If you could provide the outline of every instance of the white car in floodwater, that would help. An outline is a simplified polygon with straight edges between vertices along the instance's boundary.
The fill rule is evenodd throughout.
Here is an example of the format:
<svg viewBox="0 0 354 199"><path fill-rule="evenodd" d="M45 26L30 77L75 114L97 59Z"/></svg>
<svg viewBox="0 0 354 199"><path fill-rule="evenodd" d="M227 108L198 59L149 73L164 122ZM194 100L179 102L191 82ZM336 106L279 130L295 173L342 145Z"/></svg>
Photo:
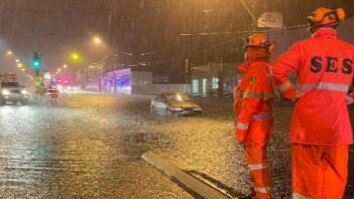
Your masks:
<svg viewBox="0 0 354 199"><path fill-rule="evenodd" d="M161 114L172 116L197 115L200 115L202 112L202 108L195 102L191 99L189 95L184 93L169 92L165 92L155 97L151 100L151 111L152 113Z"/></svg>

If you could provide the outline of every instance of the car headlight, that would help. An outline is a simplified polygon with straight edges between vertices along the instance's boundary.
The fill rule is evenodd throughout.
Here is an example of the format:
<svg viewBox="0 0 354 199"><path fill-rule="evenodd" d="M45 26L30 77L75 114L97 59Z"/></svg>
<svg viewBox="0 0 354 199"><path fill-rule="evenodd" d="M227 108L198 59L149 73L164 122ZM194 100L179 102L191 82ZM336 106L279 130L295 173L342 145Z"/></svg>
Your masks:
<svg viewBox="0 0 354 199"><path fill-rule="evenodd" d="M21 94L25 94L24 95L28 93L26 90L21 90Z"/></svg>
<svg viewBox="0 0 354 199"><path fill-rule="evenodd" d="M197 107L192 110L196 111L201 111L203 110L199 107Z"/></svg>
<svg viewBox="0 0 354 199"><path fill-rule="evenodd" d="M2 90L2 94L5 95L9 95L10 93L10 91L6 90Z"/></svg>

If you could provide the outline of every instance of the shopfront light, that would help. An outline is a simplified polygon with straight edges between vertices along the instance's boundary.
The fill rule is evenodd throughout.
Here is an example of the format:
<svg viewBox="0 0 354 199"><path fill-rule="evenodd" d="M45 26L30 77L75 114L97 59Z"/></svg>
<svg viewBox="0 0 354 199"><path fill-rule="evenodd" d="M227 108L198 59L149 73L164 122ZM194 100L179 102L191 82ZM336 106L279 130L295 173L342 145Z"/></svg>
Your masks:
<svg viewBox="0 0 354 199"><path fill-rule="evenodd" d="M6 90L2 90L2 94L5 95L9 95L10 93L10 91Z"/></svg>

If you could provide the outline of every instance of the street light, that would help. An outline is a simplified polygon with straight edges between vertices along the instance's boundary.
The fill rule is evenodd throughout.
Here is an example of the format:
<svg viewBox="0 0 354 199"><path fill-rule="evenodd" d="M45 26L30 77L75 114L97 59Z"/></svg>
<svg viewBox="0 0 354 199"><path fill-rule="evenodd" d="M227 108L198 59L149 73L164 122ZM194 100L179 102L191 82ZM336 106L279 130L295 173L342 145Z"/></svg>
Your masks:
<svg viewBox="0 0 354 199"><path fill-rule="evenodd" d="M21 63L18 63L17 65L20 69L23 65Z"/></svg>
<svg viewBox="0 0 354 199"><path fill-rule="evenodd" d="M72 57L75 61L76 60L79 58L79 55L77 54L73 54Z"/></svg>
<svg viewBox="0 0 354 199"><path fill-rule="evenodd" d="M80 60L80 55L76 52L74 52L70 54L70 58L71 60L76 62Z"/></svg>
<svg viewBox="0 0 354 199"><path fill-rule="evenodd" d="M18 59L16 59L15 62L18 63L21 61Z"/></svg>
<svg viewBox="0 0 354 199"><path fill-rule="evenodd" d="M7 53L7 55L12 55L14 53L10 50L8 50Z"/></svg>
<svg viewBox="0 0 354 199"><path fill-rule="evenodd" d="M64 68L68 68L68 65L64 64L63 67Z"/></svg>
<svg viewBox="0 0 354 199"><path fill-rule="evenodd" d="M99 44L103 41L97 36L93 38L94 43L97 44Z"/></svg>

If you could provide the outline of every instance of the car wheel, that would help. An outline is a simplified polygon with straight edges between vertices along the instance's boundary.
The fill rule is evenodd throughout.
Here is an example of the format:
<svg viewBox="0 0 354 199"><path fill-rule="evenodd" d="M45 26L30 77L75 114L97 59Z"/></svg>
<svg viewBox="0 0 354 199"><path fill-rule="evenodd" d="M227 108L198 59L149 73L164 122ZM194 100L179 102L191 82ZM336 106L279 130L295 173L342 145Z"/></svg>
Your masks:
<svg viewBox="0 0 354 199"><path fill-rule="evenodd" d="M150 114L153 114L151 115L155 114L155 110L154 106L151 106L150 109Z"/></svg>
<svg viewBox="0 0 354 199"><path fill-rule="evenodd" d="M166 108L166 115L169 116L173 116L173 112L168 108Z"/></svg>

